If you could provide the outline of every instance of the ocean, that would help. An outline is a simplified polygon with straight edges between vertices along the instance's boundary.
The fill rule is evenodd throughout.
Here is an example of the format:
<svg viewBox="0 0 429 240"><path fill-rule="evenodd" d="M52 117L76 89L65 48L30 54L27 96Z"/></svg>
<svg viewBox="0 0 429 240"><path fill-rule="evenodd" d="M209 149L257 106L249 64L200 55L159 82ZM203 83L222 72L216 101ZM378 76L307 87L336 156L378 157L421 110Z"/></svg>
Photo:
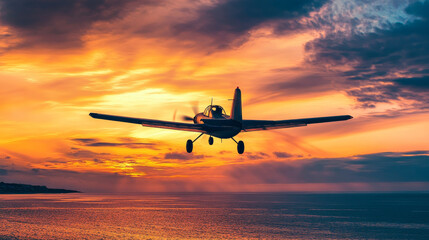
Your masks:
<svg viewBox="0 0 429 240"><path fill-rule="evenodd" d="M235 194L211 193L125 194L96 194L75 193L67 194L0 195L0 239L429 239L429 194L418 193L370 194L302 194L280 193L249 193Z"/></svg>

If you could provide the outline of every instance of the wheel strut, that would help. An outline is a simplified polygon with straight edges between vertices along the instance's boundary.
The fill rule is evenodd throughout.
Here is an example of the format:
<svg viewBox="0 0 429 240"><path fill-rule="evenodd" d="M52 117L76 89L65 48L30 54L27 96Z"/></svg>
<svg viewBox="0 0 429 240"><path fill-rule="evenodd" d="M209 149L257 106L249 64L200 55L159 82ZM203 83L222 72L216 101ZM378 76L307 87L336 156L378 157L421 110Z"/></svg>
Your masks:
<svg viewBox="0 0 429 240"><path fill-rule="evenodd" d="M194 142L201 137L204 133L202 133L194 140L192 141Z"/></svg>
<svg viewBox="0 0 429 240"><path fill-rule="evenodd" d="M193 149L193 142L194 142L201 137L204 133L201 133L197 138L192 141L191 139L188 139L186 145L186 151L189 153L191 153Z"/></svg>

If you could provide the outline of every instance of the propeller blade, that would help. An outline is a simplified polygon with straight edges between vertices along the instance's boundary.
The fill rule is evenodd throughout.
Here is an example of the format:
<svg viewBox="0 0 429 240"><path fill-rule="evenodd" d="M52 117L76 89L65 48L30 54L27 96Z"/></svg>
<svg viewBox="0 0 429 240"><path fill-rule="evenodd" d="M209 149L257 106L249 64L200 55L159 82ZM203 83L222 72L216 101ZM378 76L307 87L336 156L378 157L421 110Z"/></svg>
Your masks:
<svg viewBox="0 0 429 240"><path fill-rule="evenodd" d="M185 121L193 121L194 118L193 118L189 116L182 116L182 120Z"/></svg>
<svg viewBox="0 0 429 240"><path fill-rule="evenodd" d="M173 121L175 121L177 112L177 108L174 112L173 117Z"/></svg>
<svg viewBox="0 0 429 240"><path fill-rule="evenodd" d="M193 101L192 103L191 101L191 106L194 113L196 116L199 112L198 107L198 101Z"/></svg>

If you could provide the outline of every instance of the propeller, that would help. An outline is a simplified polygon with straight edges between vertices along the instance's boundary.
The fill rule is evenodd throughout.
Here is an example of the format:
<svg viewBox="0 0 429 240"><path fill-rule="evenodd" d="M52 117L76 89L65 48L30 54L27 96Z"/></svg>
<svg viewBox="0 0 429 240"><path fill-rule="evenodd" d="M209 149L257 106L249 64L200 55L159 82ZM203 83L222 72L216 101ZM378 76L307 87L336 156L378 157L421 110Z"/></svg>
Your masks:
<svg viewBox="0 0 429 240"><path fill-rule="evenodd" d="M183 121L193 121L194 117L193 119L192 117L183 115L182 118Z"/></svg>
<svg viewBox="0 0 429 240"><path fill-rule="evenodd" d="M198 101L194 101L190 103L191 105L192 110L196 116L199 112L198 107ZM193 121L194 119L195 118L190 116L184 115L183 115L179 118L183 121ZM174 112L173 117L173 121L177 120L176 119L177 111L177 108Z"/></svg>

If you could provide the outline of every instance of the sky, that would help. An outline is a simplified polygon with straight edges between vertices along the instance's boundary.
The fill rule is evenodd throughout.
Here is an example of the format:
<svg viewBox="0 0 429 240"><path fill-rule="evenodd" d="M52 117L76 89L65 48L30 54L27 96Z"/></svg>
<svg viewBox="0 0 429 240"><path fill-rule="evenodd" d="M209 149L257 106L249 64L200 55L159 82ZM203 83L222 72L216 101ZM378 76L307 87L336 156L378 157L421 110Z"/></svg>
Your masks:
<svg viewBox="0 0 429 240"><path fill-rule="evenodd" d="M0 181L44 185L51 187L76 189L87 192L180 192L195 191L226 192L277 192L428 191L429 187L429 49L429 1L397 0L265 0L12 0L0 0ZM92 119L87 114L93 112L171 121L181 121L179 116L193 115L192 106L197 105L201 112L212 99L229 113L234 90L238 85L242 91L244 119L277 120L352 114L353 120L278 130L242 133L235 138L245 142L246 152L238 156L234 141L216 139L213 146L208 146L208 136L204 136L194 143L194 153L188 154L185 150L186 140L197 138L197 133L143 127L138 125Z"/></svg>

